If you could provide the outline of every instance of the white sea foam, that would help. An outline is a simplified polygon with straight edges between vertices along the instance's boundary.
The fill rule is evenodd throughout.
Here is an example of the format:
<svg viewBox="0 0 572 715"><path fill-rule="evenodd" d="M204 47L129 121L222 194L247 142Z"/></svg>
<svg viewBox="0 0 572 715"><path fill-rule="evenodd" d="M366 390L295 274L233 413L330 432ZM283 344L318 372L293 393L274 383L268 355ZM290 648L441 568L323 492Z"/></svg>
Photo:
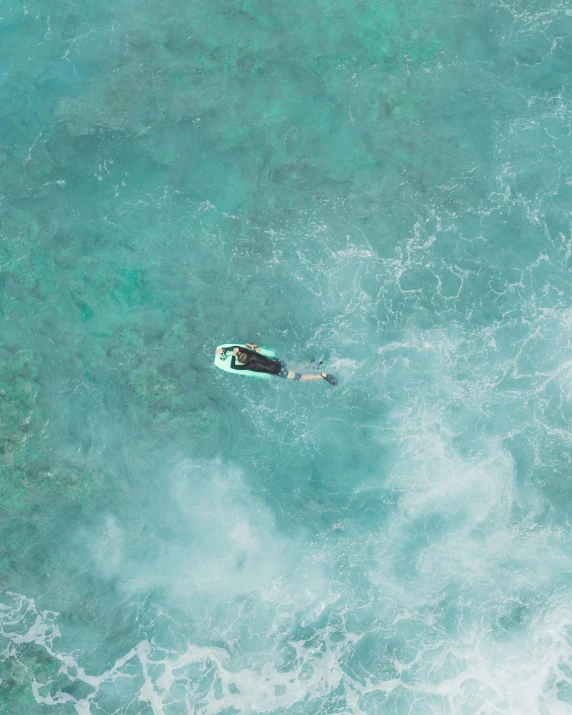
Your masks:
<svg viewBox="0 0 572 715"><path fill-rule="evenodd" d="M411 656L393 660L394 675L383 681L364 671L361 676L348 665L348 657L360 646L363 636L348 634L340 641L325 630L313 649L303 641L290 641L296 656L294 667L282 672L269 663L255 669L234 667L227 651L221 648L190 645L178 652L159 648L147 640L142 640L98 676L87 673L73 655L59 651L54 641L59 635L56 623L57 614L37 611L33 600L13 593L4 594L0 608L0 632L8 643L1 658L18 661L25 658L25 644L34 643L59 665L58 683L64 675L72 682L81 681L94 688L85 698L77 699L65 692L50 689L50 680L37 680L32 672L28 671L35 700L56 712L64 703L72 703L79 715L99 712L98 699L113 684L127 677L138 682L134 700L149 705L155 715L167 715L171 707L184 705L202 715L213 715L233 706L243 712L269 712L290 707L305 700L308 693L315 699L330 699L335 692L343 693L346 713L374 713L384 702L387 709L399 697L406 697L411 706L424 707L426 712L439 713L469 712L504 713L508 715L565 714L571 706L561 699L572 686L572 611L564 604L547 604L533 620L526 635L509 641L497 642L485 633L468 627L454 641L436 630L434 643L411 643ZM415 624L416 615L405 612L392 625ZM25 620L32 623L26 631L23 625Z"/></svg>
<svg viewBox="0 0 572 715"><path fill-rule="evenodd" d="M514 461L494 439L487 450L472 457L457 452L443 413L418 404L415 412L395 414L401 425L403 458L393 471L389 486L401 496L385 528L368 534L350 529L338 555L348 554L363 569L362 553L369 553L368 591L362 593L348 580L326 578L321 569L335 565L336 549L316 542L298 543L278 531L270 510L247 489L240 471L219 461L202 463L183 461L174 469L170 485L175 503L188 520L188 546L148 564L143 582L130 577L122 582L123 589L168 587L172 602L189 609L189 617L219 615L208 627L210 640L219 636L225 647L195 643L190 631L180 646L166 648L145 637L102 672L87 671L80 656L59 649L60 630L58 614L39 610L32 599L9 592L0 601L0 632L6 643L1 657L6 663L24 663L36 702L55 712L68 702L82 715L100 712L99 705L130 683L133 701L150 707L156 715L166 715L180 707L204 715L214 715L232 707L242 712L277 712L304 703L307 696L330 704L342 697L344 712L354 714L390 711L400 699L423 712L441 713L474 712L525 715L565 713L569 706L562 701L572 684L572 611L557 595L541 602L542 585L553 583L555 573L570 571L572 565L551 530L511 524L510 508L515 499ZM411 527L428 528L432 515L438 515L446 526L410 554L416 565L407 579L395 571L396 555L412 534ZM437 618L443 593L453 582L463 595L449 605L460 610L453 633ZM26 657L26 645L36 644L57 664L58 678L38 675ZM60 688L68 682L82 681L94 690L80 699ZM116 542L119 526L107 518L98 543ZM295 637L297 614L303 614L302 625L310 627L304 638ZM252 638L262 639L264 656L257 645L249 652L241 652ZM278 646L292 649L288 665L280 659ZM173 623L180 635L185 633L185 623ZM239 642L233 635L234 627L244 634ZM241 604L251 603L255 619ZM219 616L227 603L229 618ZM205 594L208 605L198 606Z"/></svg>
<svg viewBox="0 0 572 715"><path fill-rule="evenodd" d="M390 486L400 494L399 506L392 514L386 529L367 535L354 531L342 553L370 553L369 593L356 597L350 582L336 581L328 587L319 563L336 552L329 546L326 553L318 543L296 544L278 531L271 513L245 486L241 472L220 462L181 462L174 471L171 483L173 498L189 520L189 554L178 549L162 562L151 562L144 585L128 578L123 588L168 586L175 602L192 605L198 594L207 594L213 608L250 593L259 615L253 620L239 608L230 609L230 619L208 626L211 638L219 631L228 647L198 645L188 637L185 645L168 649L144 638L98 675L84 669L80 656L59 650L60 630L57 614L38 610L33 600L10 592L0 601L0 633L6 642L2 660L25 663L27 644L34 643L59 664L57 679L41 677L26 665L35 700L55 712L68 702L82 715L99 712L98 701L130 681L134 700L159 715L184 707L201 715L215 715L232 706L242 712L276 712L303 703L308 695L327 704L343 697L343 712L354 714L390 711L400 698L427 713L477 712L525 715L565 713L569 707L562 699L572 684L572 611L559 597L527 603L531 590L553 581L556 570L569 571L572 566L550 530L511 525L510 506L515 498L513 461L497 442L490 442L489 451L471 458L457 453L440 412L419 411L415 413L397 413L403 432L403 458L393 473ZM434 514L452 522L439 536L410 554L417 564L408 581L394 571L395 555L411 535L411 524L423 525ZM465 597L450 606L467 610L457 618L456 633L448 632L435 617L442 592L451 583L460 584ZM249 655L235 650L232 628L259 629L265 645L265 658L256 649ZM63 677L88 684L94 690L81 699L61 690ZM287 638L299 612L311 628L306 638ZM293 654L286 668L274 649L283 638ZM117 524L107 520L101 539L115 541ZM325 625L314 625L332 608ZM504 572L507 560L521 564ZM370 614L361 626L359 613ZM184 634L184 622L175 625Z"/></svg>

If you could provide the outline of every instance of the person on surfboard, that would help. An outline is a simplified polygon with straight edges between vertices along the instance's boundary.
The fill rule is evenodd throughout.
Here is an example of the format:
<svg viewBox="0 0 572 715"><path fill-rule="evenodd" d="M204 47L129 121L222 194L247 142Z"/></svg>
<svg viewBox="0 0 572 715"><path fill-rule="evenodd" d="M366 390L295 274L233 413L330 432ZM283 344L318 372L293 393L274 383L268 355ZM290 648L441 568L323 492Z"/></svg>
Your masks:
<svg viewBox="0 0 572 715"><path fill-rule="evenodd" d="M325 373L308 373L302 374L287 369L286 365L276 358L272 358L259 354L259 347L253 343L246 343L246 348L238 346L232 346L221 349L217 348L215 354L222 354L231 351L232 355L230 366L235 370L246 370L265 373L275 375L283 378L300 381L305 381L323 379L333 386L338 385L338 380L332 375Z"/></svg>

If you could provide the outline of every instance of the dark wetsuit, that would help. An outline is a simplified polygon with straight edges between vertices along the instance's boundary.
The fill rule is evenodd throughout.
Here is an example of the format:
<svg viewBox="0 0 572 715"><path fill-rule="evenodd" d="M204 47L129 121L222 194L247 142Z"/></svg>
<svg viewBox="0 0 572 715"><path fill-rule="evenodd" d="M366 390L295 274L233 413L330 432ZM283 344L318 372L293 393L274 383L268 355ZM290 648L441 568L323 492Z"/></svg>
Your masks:
<svg viewBox="0 0 572 715"><path fill-rule="evenodd" d="M269 358L249 349L237 346L225 348L225 351L232 351L234 347L238 347L240 351L249 354L249 362L244 365L237 361L236 356L232 355L230 367L236 370L247 370L275 375L296 380L300 380L300 374L287 370L286 366L282 364L280 360L276 358Z"/></svg>

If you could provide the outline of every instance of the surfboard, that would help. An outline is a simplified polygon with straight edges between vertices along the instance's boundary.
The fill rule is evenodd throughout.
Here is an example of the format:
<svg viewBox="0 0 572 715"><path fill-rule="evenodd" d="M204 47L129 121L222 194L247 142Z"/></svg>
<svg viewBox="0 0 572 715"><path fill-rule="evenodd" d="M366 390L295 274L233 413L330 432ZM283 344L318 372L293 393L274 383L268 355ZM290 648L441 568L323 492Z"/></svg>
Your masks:
<svg viewBox="0 0 572 715"><path fill-rule="evenodd" d="M224 371L233 375L248 376L261 379L268 379L274 376L270 375L272 374L256 372L249 370L234 370L231 366L232 351L229 350L226 354L215 354L214 359L215 366ZM275 352L268 348L260 346L259 349L260 354L269 357L275 357ZM229 343L217 346L217 350L220 349L231 348L236 346L246 348L248 349L246 345L238 343Z"/></svg>

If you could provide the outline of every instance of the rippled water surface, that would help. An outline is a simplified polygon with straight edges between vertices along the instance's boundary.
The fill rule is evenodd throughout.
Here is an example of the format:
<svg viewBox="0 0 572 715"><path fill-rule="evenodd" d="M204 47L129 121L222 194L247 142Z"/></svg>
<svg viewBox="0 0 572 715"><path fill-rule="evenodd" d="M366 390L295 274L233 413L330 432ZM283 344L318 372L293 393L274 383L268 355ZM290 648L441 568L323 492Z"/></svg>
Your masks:
<svg viewBox="0 0 572 715"><path fill-rule="evenodd" d="M572 0L291 0L143 0L6 1L0 8L0 714L21 715L52 713L151 715L429 715L555 715L572 712L572 78ZM321 359L341 385L251 380L217 371L211 360L215 345L235 340L271 345L290 366L313 370Z"/></svg>

